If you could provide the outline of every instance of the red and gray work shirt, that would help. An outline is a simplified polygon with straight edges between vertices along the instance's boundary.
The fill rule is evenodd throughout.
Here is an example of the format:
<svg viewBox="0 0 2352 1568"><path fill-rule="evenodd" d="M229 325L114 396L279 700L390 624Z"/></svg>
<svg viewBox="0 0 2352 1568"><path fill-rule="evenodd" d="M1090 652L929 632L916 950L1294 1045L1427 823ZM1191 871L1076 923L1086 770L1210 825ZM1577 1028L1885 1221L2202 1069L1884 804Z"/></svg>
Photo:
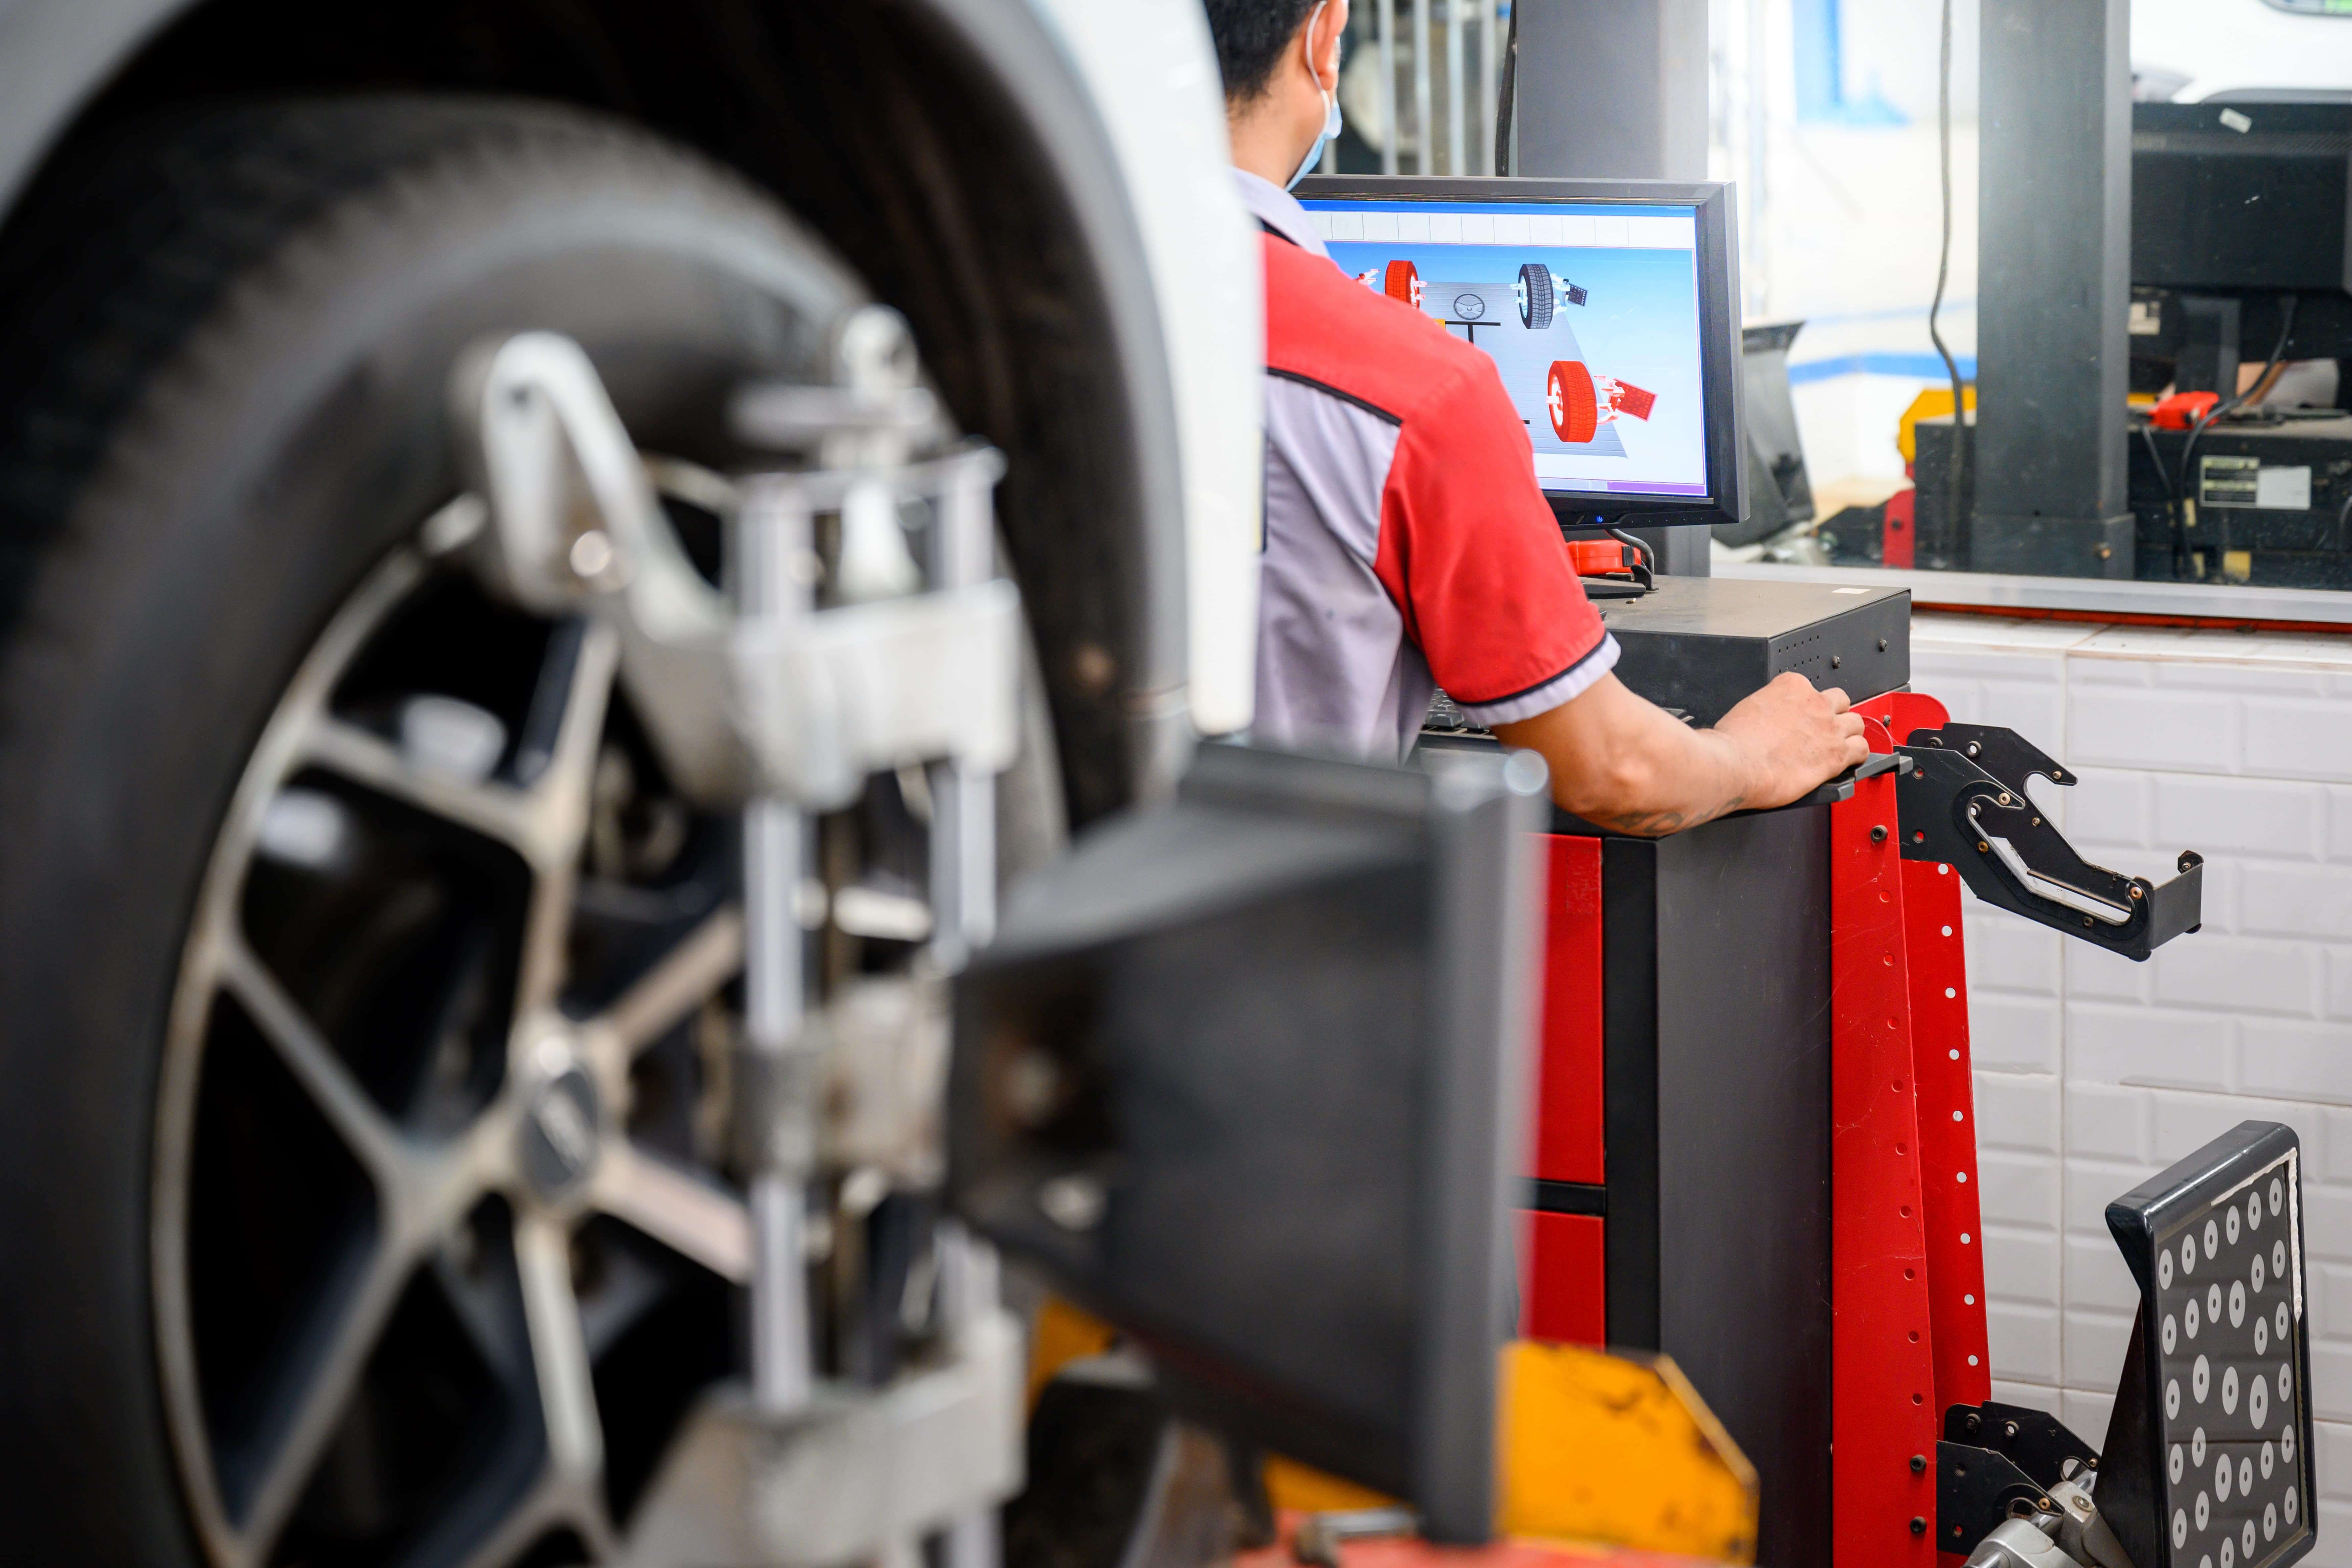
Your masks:
<svg viewBox="0 0 2352 1568"><path fill-rule="evenodd" d="M1339 270L1297 201L1261 177L1235 171L1244 201L1262 226L1266 296L1265 521L1254 737L1271 744L1399 759L1413 745L1435 688L1441 685L1470 721L1489 726L1538 715L1580 695L1615 664L1618 649L1585 595L1534 476L1530 441L1491 360L1408 304L1374 293Z"/></svg>

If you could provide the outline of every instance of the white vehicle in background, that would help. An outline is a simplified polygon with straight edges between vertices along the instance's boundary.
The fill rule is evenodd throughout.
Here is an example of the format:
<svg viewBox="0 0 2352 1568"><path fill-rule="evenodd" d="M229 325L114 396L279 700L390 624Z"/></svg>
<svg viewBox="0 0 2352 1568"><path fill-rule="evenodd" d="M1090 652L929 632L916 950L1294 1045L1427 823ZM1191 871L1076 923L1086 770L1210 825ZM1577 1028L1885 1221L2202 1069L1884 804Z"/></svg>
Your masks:
<svg viewBox="0 0 2352 1568"><path fill-rule="evenodd" d="M1216 68L1198 7L1179 0L110 0L0 4L0 1557L158 1568L722 1561L772 1525L680 1492L680 1434L710 1443L709 1390L792 1371L886 1394L908 1377L1004 1369L985 1258L935 1223L936 1133L904 1090L936 1093L938 972L985 931L995 883L1055 853L1069 829L1167 790L1196 738L1249 722L1259 487L1256 251L1227 176ZM745 952L801 950L835 1110L797 1152L744 1136L775 977L742 976ZM814 1321L782 1362L751 1284L805 1258ZM944 1526L904 1498L842 1503L839 1541ZM1017 1450L935 1491L960 1531L1018 1474ZM1009 684L959 711L929 683L979 647ZM761 1179L799 1159L825 1199L804 1215L753 1201ZM860 1029L912 1052L875 1082L858 1079ZM758 685L783 667L834 686Z"/></svg>

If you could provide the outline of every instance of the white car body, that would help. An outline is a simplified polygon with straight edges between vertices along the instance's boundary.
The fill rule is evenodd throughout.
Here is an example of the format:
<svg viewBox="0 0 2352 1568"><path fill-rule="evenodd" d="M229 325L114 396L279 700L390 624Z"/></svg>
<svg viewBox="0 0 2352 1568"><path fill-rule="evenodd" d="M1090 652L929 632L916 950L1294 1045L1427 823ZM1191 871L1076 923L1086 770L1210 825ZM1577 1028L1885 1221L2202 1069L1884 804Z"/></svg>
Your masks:
<svg viewBox="0 0 2352 1568"><path fill-rule="evenodd" d="M1231 181L1220 76L1198 0L1031 0L1062 39L1078 75L1092 87L1098 113L1127 176L1127 190L1151 268L1182 446L1191 712L1196 732L1214 736L1245 730L1253 710L1263 483L1262 452L1263 293L1256 232Z"/></svg>

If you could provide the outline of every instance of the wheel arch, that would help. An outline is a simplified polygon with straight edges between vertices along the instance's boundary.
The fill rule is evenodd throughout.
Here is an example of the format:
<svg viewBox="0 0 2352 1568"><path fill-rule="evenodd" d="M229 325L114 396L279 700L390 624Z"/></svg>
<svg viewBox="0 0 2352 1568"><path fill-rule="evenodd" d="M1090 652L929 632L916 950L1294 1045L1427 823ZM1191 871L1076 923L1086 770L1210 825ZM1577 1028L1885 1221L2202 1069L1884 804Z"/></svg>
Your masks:
<svg viewBox="0 0 2352 1568"><path fill-rule="evenodd" d="M894 0L852 8L766 0L684 0L656 9L616 0L17 0L0 10L0 247L68 207L75 151L173 100L211 94L437 88L546 97L614 112L697 148L771 188L908 317L957 416L1015 458L1003 494L1004 529L1037 634L1076 823L1171 784L1195 729L1237 729L1248 720L1258 519L1255 248L1223 172L1222 123L1204 25L1177 3L1108 8L1089 0Z"/></svg>

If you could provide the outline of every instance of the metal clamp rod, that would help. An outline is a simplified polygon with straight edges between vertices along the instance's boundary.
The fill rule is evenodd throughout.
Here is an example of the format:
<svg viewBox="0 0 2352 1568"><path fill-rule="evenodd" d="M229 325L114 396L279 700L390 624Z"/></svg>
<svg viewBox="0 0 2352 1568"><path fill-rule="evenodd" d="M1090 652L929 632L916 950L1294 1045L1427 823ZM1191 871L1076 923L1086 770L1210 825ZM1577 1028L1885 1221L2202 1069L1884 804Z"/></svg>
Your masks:
<svg viewBox="0 0 2352 1568"><path fill-rule="evenodd" d="M773 1089L751 1193L754 1241L751 1323L753 1397L761 1411L781 1415L806 1408L814 1392L810 1313L804 1260L806 1185L814 1164L814 1128L811 1063L791 1059L803 1053L806 1001L802 932L796 907L803 869L806 825L802 813L784 798L771 795L751 801L744 813L747 1047L768 1062ZM779 486L761 489L736 521L738 613L748 622L787 620L808 614L814 574L809 570L813 517L798 492Z"/></svg>
<svg viewBox="0 0 2352 1568"><path fill-rule="evenodd" d="M933 953L946 973L959 971L971 949L985 944L993 935L995 910L994 777L962 760L934 763L929 771L933 804L930 879L934 922ZM956 472L938 494L929 562L936 589L968 587L987 581L995 571L990 487L994 473L969 464Z"/></svg>

